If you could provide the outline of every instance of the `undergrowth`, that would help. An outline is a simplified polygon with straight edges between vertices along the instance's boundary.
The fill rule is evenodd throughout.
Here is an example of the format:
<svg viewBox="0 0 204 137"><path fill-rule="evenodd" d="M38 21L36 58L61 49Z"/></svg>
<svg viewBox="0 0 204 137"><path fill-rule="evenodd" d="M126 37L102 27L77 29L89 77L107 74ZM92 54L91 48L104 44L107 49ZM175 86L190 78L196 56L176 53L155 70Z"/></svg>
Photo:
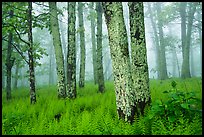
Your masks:
<svg viewBox="0 0 204 137"><path fill-rule="evenodd" d="M39 87L36 89L37 99L37 103L33 105L30 105L29 94L29 88L20 88L12 92L12 100L6 102L6 94L4 90L2 93L2 134L11 135L30 135L28 134L42 135L67 134L71 135L76 134L81 135L79 134L112 135L176 135L180 134L187 135L202 135L202 91L201 93L202 85L202 80L198 78L185 79L187 80L175 79L170 79L162 81L156 80L150 80L150 89L152 101L151 106L145 108L144 116L136 117L132 125L119 119L116 112L115 95L113 82L105 82L105 93L98 93L97 86L91 83L86 83L85 88L80 89L77 87L77 99L57 99L57 86L49 86ZM188 101L187 94L200 101L193 102L194 104L184 104ZM194 110L190 109L189 105L194 105ZM177 96L177 91L181 92ZM183 98L181 95L187 95Z"/></svg>

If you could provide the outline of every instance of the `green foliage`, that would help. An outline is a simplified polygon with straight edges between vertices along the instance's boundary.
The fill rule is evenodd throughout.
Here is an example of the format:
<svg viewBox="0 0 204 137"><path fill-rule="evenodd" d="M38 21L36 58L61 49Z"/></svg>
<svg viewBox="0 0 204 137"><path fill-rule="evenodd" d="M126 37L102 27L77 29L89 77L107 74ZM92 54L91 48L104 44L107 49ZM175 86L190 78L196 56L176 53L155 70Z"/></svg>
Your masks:
<svg viewBox="0 0 204 137"><path fill-rule="evenodd" d="M5 91L2 91L2 135L8 135L19 134L26 135L35 134L40 135L67 134L71 135L76 134L80 135L84 134L88 135L92 134L99 135L144 135L177 135L181 134L188 135L202 135L202 118L198 110L202 108L202 103L197 101L193 102L188 102L191 100L196 100L193 98L202 99L202 93L200 87L202 81L198 78L186 79L185 83L179 79L170 79L161 82L157 80L150 80L150 87L152 99L151 107L146 107L144 111L144 116L135 116L135 119L132 125L118 118L116 108L114 87L112 82L106 82L106 91L102 94L97 92L98 87L90 82L87 82L85 88L80 89L77 87L77 99L57 99L57 86L42 87L38 87L36 92L37 96L37 103L33 105L30 105L29 94L29 88L20 88L12 92L13 99L9 101L6 101L6 95ZM184 105L186 103L195 105L193 109ZM60 120L55 119L55 114L61 114ZM194 89L195 93L186 91L185 84L188 90L191 91ZM162 93L165 88L167 93Z"/></svg>

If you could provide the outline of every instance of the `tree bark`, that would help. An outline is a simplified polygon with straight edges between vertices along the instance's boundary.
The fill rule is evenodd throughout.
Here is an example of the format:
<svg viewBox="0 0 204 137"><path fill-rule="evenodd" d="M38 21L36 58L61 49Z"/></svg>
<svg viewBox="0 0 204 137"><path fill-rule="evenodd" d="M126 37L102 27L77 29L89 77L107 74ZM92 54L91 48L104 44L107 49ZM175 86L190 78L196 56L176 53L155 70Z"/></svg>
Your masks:
<svg viewBox="0 0 204 137"><path fill-rule="evenodd" d="M32 2L28 2L28 17L27 15L28 21L28 35L29 47L28 51L29 63L29 71L30 79L29 77L30 85L30 100L31 104L35 104L36 102L35 84L35 75L34 66L33 51L33 45L32 30Z"/></svg>
<svg viewBox="0 0 204 137"><path fill-rule="evenodd" d="M116 99L116 104L118 116L126 121L131 121L133 117L132 105L134 107L134 103L131 88L131 76L130 61L128 49L128 45L127 34L124 21L123 14L122 3L120 2L102 2L103 6L105 18L108 30L109 39L109 43L112 61L114 80Z"/></svg>
<svg viewBox="0 0 204 137"><path fill-rule="evenodd" d="M76 52L75 35L75 24L76 20L75 11L75 7L76 3L74 2L68 2L68 41L67 64L67 94L69 98L76 98Z"/></svg>
<svg viewBox="0 0 204 137"><path fill-rule="evenodd" d="M181 19L181 32L182 48L182 53L183 59L181 72L181 76L182 78L186 78L190 76L190 68L187 68L188 64L189 64L188 61L187 57L188 51L185 50L188 50L187 46L187 42L186 27L186 9L187 3L185 2L181 2L179 6Z"/></svg>
<svg viewBox="0 0 204 137"><path fill-rule="evenodd" d="M148 4L148 9L149 11L151 24L153 29L154 37L156 52L155 51L156 57L156 61L157 75L158 79L161 79L161 63L160 58L161 54L160 56L160 51L159 38L157 34L157 29L155 19L153 19L153 14L152 9L150 3L146 3Z"/></svg>
<svg viewBox="0 0 204 137"><path fill-rule="evenodd" d="M18 77L19 67L19 63L16 64L15 74L14 85L14 89L17 89L18 83L18 79L19 75Z"/></svg>
<svg viewBox="0 0 204 137"><path fill-rule="evenodd" d="M52 64L53 60L53 53L52 46L50 46L49 53L49 85L52 85L53 83L53 62Z"/></svg>
<svg viewBox="0 0 204 137"><path fill-rule="evenodd" d="M192 41L191 43L190 46L191 44L190 49L190 72L192 77L196 76L195 75L194 64L194 50L192 45Z"/></svg>
<svg viewBox="0 0 204 137"><path fill-rule="evenodd" d="M163 26L161 18L160 19L159 14L161 14L161 4L159 1L157 4L156 2L156 7L158 19L158 27L159 33L160 49L160 59L159 59L161 63L161 69L160 67L161 71L161 75L160 73L161 80L167 79L168 78L167 71L166 61L165 46L163 32L163 28L162 28Z"/></svg>
<svg viewBox="0 0 204 137"><path fill-rule="evenodd" d="M102 7L101 2L97 2L96 4L97 16L97 67L98 71L97 69L98 75L98 88L99 92L104 92L105 86L104 82L103 67L103 63L102 48Z"/></svg>
<svg viewBox="0 0 204 137"><path fill-rule="evenodd" d="M191 35L192 28L194 16L194 14L196 10L196 5L194 3L190 3L189 5L188 20L187 28L186 41L186 45L184 47L183 61L182 66L182 72L181 77L184 78L189 78L191 77L190 68L190 64L189 57L190 51Z"/></svg>
<svg viewBox="0 0 204 137"><path fill-rule="evenodd" d="M78 17L79 21L80 35L80 46L81 52L80 67L79 82L79 86L80 88L84 87L85 77L85 39L84 32L85 28L84 30L83 17L83 4L82 2L78 2Z"/></svg>
<svg viewBox="0 0 204 137"><path fill-rule="evenodd" d="M56 2L49 2L50 17L51 29L53 40L54 47L55 53L56 62L56 66L58 81L58 85L57 83L58 89L58 98L62 98L66 97L66 93L65 78L64 63L64 59L62 51L62 47L60 38L59 27L58 21L57 10Z"/></svg>
<svg viewBox="0 0 204 137"><path fill-rule="evenodd" d="M66 75L67 73L67 67L66 69L67 65L67 57L66 59L67 55L66 47L65 36L65 32L64 34L65 28L62 27L64 27L63 24L62 19L62 15L59 15L59 21L58 19L59 24L60 36L62 44L62 51L63 55L64 59L63 57L64 61L64 70ZM67 77L65 74L65 83L67 82L66 79L67 81Z"/></svg>
<svg viewBox="0 0 204 137"><path fill-rule="evenodd" d="M202 76L202 32L200 28L199 32L200 46L200 55L201 65L200 63L201 69L201 78Z"/></svg>
<svg viewBox="0 0 204 137"><path fill-rule="evenodd" d="M92 46L92 52L93 66L94 83L95 84L99 83L98 82L98 80L97 77L98 79L97 72L97 60L96 49L96 45L95 30L95 17L93 16L91 16L91 32ZM94 7L94 2L91 2L91 9L90 14L95 12Z"/></svg>
<svg viewBox="0 0 204 137"><path fill-rule="evenodd" d="M131 46L132 58L132 63L131 67L132 71L132 77L133 85L132 85L134 105L132 105L134 109L133 108L133 112L136 112L139 116L140 112L143 116L145 106L150 104L150 100L151 100L150 96L149 85L149 76L148 72L147 55L146 45L145 36L145 27L144 20L143 3L141 2L129 2L128 4L129 8L130 24Z"/></svg>
<svg viewBox="0 0 204 137"><path fill-rule="evenodd" d="M7 55L6 60L6 96L7 100L10 100L11 98L11 72L14 62L14 58L12 58L12 54L13 50L12 46L13 36L12 32L9 32L8 39ZM14 13L13 14L13 10L10 10L9 15L10 18L12 18Z"/></svg>

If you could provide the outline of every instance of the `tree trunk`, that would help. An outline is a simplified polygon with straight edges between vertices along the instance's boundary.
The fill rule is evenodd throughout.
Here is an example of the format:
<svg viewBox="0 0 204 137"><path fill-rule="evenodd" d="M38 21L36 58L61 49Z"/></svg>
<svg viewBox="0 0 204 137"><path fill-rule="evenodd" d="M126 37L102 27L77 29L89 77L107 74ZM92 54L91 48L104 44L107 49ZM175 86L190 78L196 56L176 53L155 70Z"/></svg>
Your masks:
<svg viewBox="0 0 204 137"><path fill-rule="evenodd" d="M65 76L65 84L67 81L66 82L67 79L67 75L66 77L67 71L67 67L66 69L67 65L67 58L66 60L67 54L66 47L65 36L65 32L64 34L65 29L63 25L62 19L62 15L59 15L59 21L58 19L60 34L60 36L62 44L62 51L63 55L64 59L63 57L64 62L64 66Z"/></svg>
<svg viewBox="0 0 204 137"><path fill-rule="evenodd" d="M158 34L157 36L157 31L156 22L154 20L156 19L153 19L153 15L152 10L150 3L146 3L148 4L148 9L149 11L151 24L153 29L154 37L156 52L155 51L156 55L156 61L157 75L158 79L161 79L161 66L160 55L161 57L160 52L160 51L159 47L160 49Z"/></svg>
<svg viewBox="0 0 204 137"><path fill-rule="evenodd" d="M160 17L158 17L158 25L159 32L160 48L160 59L159 59L161 63L161 69L160 67L161 71L161 75L160 73L161 80L167 79L168 78L167 71L166 60L165 49L165 45L163 35L163 28L162 28L163 26L162 21ZM160 13L161 15L161 3L159 2L157 3L156 4L157 16L159 16Z"/></svg>
<svg viewBox="0 0 204 137"><path fill-rule="evenodd" d="M134 102L132 94L131 87L131 76L130 61L128 49L128 43L127 34L124 21L123 14L122 3L120 2L103 2L103 6L105 18L108 30L109 40L110 49L112 61L114 80L116 99L116 103L118 116L126 121L131 121L133 118L133 111L132 106L134 106Z"/></svg>
<svg viewBox="0 0 204 137"><path fill-rule="evenodd" d="M7 100L10 100L11 98L11 72L14 62L14 58L11 57L13 49L12 48L12 44L13 36L12 32L9 32L8 39L7 55L6 60L6 96ZM13 16L13 10L10 10L9 15L11 19Z"/></svg>
<svg viewBox="0 0 204 137"><path fill-rule="evenodd" d="M35 84L35 75L34 66L33 51L33 46L32 31L32 2L28 2L28 17L27 15L28 21L28 35L29 47L28 51L29 63L29 71L30 79L29 77L30 85L30 98L31 104L35 104L36 102Z"/></svg>
<svg viewBox="0 0 204 137"><path fill-rule="evenodd" d="M98 82L97 76L98 78L97 73L97 65L96 50L96 42L95 38L96 40L95 35L95 17L91 14L95 12L94 7L94 2L91 2L91 9L90 14L92 15L91 18L91 32L92 46L92 52L93 66L94 83L95 84L99 83Z"/></svg>
<svg viewBox="0 0 204 137"><path fill-rule="evenodd" d="M196 10L196 5L192 3L190 3L189 6L190 10L189 8L188 19L187 29L186 40L186 45L184 47L184 53L182 67L182 78L189 78L191 77L190 70L190 66L189 62L190 63L189 59L190 55L189 57L190 51L191 35L192 28L194 16L194 14Z"/></svg>
<svg viewBox="0 0 204 137"><path fill-rule="evenodd" d="M80 65L80 69L79 82L79 86L80 88L84 87L85 77L85 41L84 30L85 32L83 21L83 4L82 2L78 2L78 17L79 21L80 35L80 46L81 52L80 56L81 54Z"/></svg>
<svg viewBox="0 0 204 137"><path fill-rule="evenodd" d="M97 16L97 66L98 72L97 70L98 74L98 88L99 92L104 92L105 87L104 82L103 67L103 63L102 48L102 7L101 2L97 2L96 4Z"/></svg>
<svg viewBox="0 0 204 137"><path fill-rule="evenodd" d="M3 65L2 63L2 89L6 88L5 87L5 80L6 78Z"/></svg>
<svg viewBox="0 0 204 137"><path fill-rule="evenodd" d="M145 105L149 105L151 98L150 99L149 82L148 66L147 61L147 54L145 36L145 27L144 20L143 3L141 2L130 2L128 3L129 7L130 25L131 42L132 62L131 68L132 70L132 88L134 95L133 99L134 101L132 107L134 108L132 112L137 112L138 116L141 113L143 116L144 112Z"/></svg>
<svg viewBox="0 0 204 137"><path fill-rule="evenodd" d="M192 77L196 76L194 74L195 70L194 69L194 50L192 45L192 41L191 43L190 46L191 44L190 49L190 66L191 70L190 68L191 71L190 72Z"/></svg>
<svg viewBox="0 0 204 137"><path fill-rule="evenodd" d="M51 29L53 40L54 47L55 51L56 62L56 66L58 81L58 98L62 98L66 97L66 93L65 78L64 64L64 60L62 51L62 47L60 38L59 27L58 21L57 10L56 2L49 2L50 17Z"/></svg>
<svg viewBox="0 0 204 137"><path fill-rule="evenodd" d="M176 72L176 66L178 70L178 77L180 77L180 70L179 66L178 59L176 51L176 48L173 44L172 46L172 66L173 64L172 75L173 77L177 77ZM171 36L173 36L171 26L168 26L169 34Z"/></svg>
<svg viewBox="0 0 204 137"><path fill-rule="evenodd" d="M18 80L19 74L18 76L19 68L19 63L17 63L16 66L15 74L15 78L14 81L15 79L14 84L14 89L17 89L18 84Z"/></svg>
<svg viewBox="0 0 204 137"><path fill-rule="evenodd" d="M76 3L74 2L68 2L68 41L67 64L67 94L69 98L76 98L76 52L75 35L75 24L76 20L75 11L75 7Z"/></svg>
<svg viewBox="0 0 204 137"><path fill-rule="evenodd" d="M186 51L186 36L187 38L186 33L186 7L187 3L185 2L181 2L180 4L180 8L181 24L181 32L182 48L182 52L183 60L181 73L181 77L184 78L188 77L190 73L190 70L187 70L190 68L186 68L186 67L188 63L188 59L187 61L188 56L186 59L187 52Z"/></svg>
<svg viewBox="0 0 204 137"><path fill-rule="evenodd" d="M53 71L52 67L53 67L52 63L53 57L52 59L53 55L52 46L50 46L49 53L49 85L52 85L53 83Z"/></svg>
<svg viewBox="0 0 204 137"><path fill-rule="evenodd" d="M201 78L202 76L202 32L200 28L199 32L200 46L200 55L201 65L200 63L201 69Z"/></svg>
<svg viewBox="0 0 204 137"><path fill-rule="evenodd" d="M6 84L7 82L6 87L6 94L7 92L6 96L7 100L11 99L11 70L13 65L12 64L13 61L11 59L12 48L11 44L13 36L11 32L10 31L8 38L8 43L7 54L6 69L7 71Z"/></svg>

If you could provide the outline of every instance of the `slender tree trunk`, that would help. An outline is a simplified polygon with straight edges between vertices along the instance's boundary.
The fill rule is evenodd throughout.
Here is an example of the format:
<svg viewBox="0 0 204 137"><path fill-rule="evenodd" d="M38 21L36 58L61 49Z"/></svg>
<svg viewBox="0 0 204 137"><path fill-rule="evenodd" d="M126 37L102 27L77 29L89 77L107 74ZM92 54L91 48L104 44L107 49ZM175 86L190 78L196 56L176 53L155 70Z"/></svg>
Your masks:
<svg viewBox="0 0 204 137"><path fill-rule="evenodd" d="M62 49L63 55L64 59L63 57L64 63L64 69L66 75L67 73L67 67L66 69L67 65L67 60L66 56L67 58L66 44L65 39L65 35L64 31L65 31L62 20L62 15L59 15L59 21L58 19L60 34L60 36L62 44ZM65 74L65 83L67 83L67 77Z"/></svg>
<svg viewBox="0 0 204 137"><path fill-rule="evenodd" d="M75 7L76 3L74 2L68 2L68 42L67 65L67 94L69 98L76 98L76 52L75 35L75 24L76 20L75 11Z"/></svg>
<svg viewBox="0 0 204 137"><path fill-rule="evenodd" d="M191 72L191 76L194 77L195 76L194 73L195 69L194 71L194 54L193 49L194 51L192 44L189 45L191 45L190 48L190 66L191 70L190 68ZM192 43L192 42L191 41L191 43Z"/></svg>
<svg viewBox="0 0 204 137"><path fill-rule="evenodd" d="M14 85L14 89L17 89L18 84L18 80L19 74L18 76L19 68L19 63L16 64L15 74Z"/></svg>
<svg viewBox="0 0 204 137"><path fill-rule="evenodd" d="M109 78L108 73L110 69L111 59L108 59L108 61L105 68L105 73L104 73L106 77L106 80L108 80L108 76Z"/></svg>
<svg viewBox="0 0 204 137"><path fill-rule="evenodd" d="M98 83L97 68L97 62L96 47L96 42L95 38L96 40L95 35L95 20L94 16L91 16L91 31L92 45L92 52L93 66L94 81L95 85L96 84ZM94 13L95 12L94 7L94 2L91 2L91 13Z"/></svg>
<svg viewBox="0 0 204 137"><path fill-rule="evenodd" d="M31 104L35 104L36 102L35 84L35 75L34 66L33 51L33 46L32 31L32 2L28 2L28 18L27 16L28 20L28 35L29 47L28 51L29 63L29 71L30 79L29 77L30 85L30 98Z"/></svg>
<svg viewBox="0 0 204 137"><path fill-rule="evenodd" d="M149 105L151 98L150 99L149 82L148 66L147 61L147 54L145 36L145 27L144 20L143 3L141 2L130 2L128 3L129 7L130 25L131 42L132 62L131 68L132 70L132 82L133 80L132 92L135 93L133 98L135 103L131 106L135 109L133 109L133 112L137 112L138 116L141 112L142 116L144 113L144 109L146 105Z"/></svg>
<svg viewBox="0 0 204 137"><path fill-rule="evenodd" d="M186 38L186 7L187 3L185 2L181 2L179 6L181 21L181 33L182 47L182 56L184 59L184 49L186 42L185 44Z"/></svg>
<svg viewBox="0 0 204 137"><path fill-rule="evenodd" d="M79 86L80 88L84 87L85 77L85 41L84 30L85 32L83 21L83 4L82 2L78 2L78 17L79 21L80 35L80 43L81 55L80 53L81 57L80 64L80 69L79 82Z"/></svg>
<svg viewBox="0 0 204 137"><path fill-rule="evenodd" d="M131 85L131 74L130 61L128 49L128 43L127 34L124 21L123 14L122 3L120 2L103 2L103 6L105 18L108 30L109 40L110 49L112 61L114 80L116 99L116 103L118 116L126 121L131 121L133 117L132 113L133 115L132 105L134 105L134 101L132 96Z"/></svg>
<svg viewBox="0 0 204 137"><path fill-rule="evenodd" d="M49 85L53 84L52 83L52 56L51 47L53 46L50 46L50 48L49 52L50 50L49 55Z"/></svg>
<svg viewBox="0 0 204 137"><path fill-rule="evenodd" d="M97 66L98 72L97 70L98 74L98 88L99 92L104 92L105 86L104 82L103 67L103 63L102 48L102 7L101 2L97 2L96 4L97 16Z"/></svg>
<svg viewBox="0 0 204 137"><path fill-rule="evenodd" d="M202 9L201 12L197 13L198 20L199 18L200 20L199 25L200 29L198 28L199 37L200 41L200 59L201 73L201 78L202 76Z"/></svg>
<svg viewBox="0 0 204 137"><path fill-rule="evenodd" d="M176 48L173 44L172 46L172 66L173 64L172 75L173 77L177 77L176 72L176 66L178 70L178 77L180 77L180 71L179 67L177 53L176 52ZM169 32L169 35L172 36L173 34L172 33L172 29L171 28L173 27L169 26L168 28Z"/></svg>
<svg viewBox="0 0 204 137"><path fill-rule="evenodd" d="M201 69L201 78L202 76L202 32L200 28L199 32L200 46L200 55L201 65L200 63Z"/></svg>
<svg viewBox="0 0 204 137"><path fill-rule="evenodd" d="M159 32L160 48L160 53L161 69L161 80L167 79L168 78L167 71L166 61L165 46L163 32L163 28L162 28L163 26L161 18L158 18L158 26ZM156 5L157 13L157 17L161 12L161 4L159 1Z"/></svg>
<svg viewBox="0 0 204 137"><path fill-rule="evenodd" d="M64 59L63 55L61 42L60 38L59 27L58 21L57 10L56 2L49 2L50 17L51 29L53 40L54 47L55 51L56 65L58 81L58 98L62 98L66 97L66 93L65 78L64 63Z"/></svg>
<svg viewBox="0 0 204 137"><path fill-rule="evenodd" d="M186 7L187 3L185 2L181 2L180 5L179 9L180 8L181 24L181 32L182 48L182 52L183 60L181 72L181 76L182 78L186 78L186 75L187 73L190 74L187 72L185 72L189 70L186 70L186 60L187 62L186 57L186 53L185 55L186 51ZM189 71L190 73L190 70Z"/></svg>
<svg viewBox="0 0 204 137"><path fill-rule="evenodd" d="M5 82L6 76L5 76L3 64L2 65L2 89L6 88L5 87Z"/></svg>
<svg viewBox="0 0 204 137"><path fill-rule="evenodd" d="M153 14L152 9L150 3L148 3L148 9L149 11L151 24L153 29L154 37L156 52L155 51L156 55L156 61L157 75L158 79L161 79L161 62L160 58L161 54L160 56L160 51L159 38L157 34L157 29L155 19L153 19Z"/></svg>
<svg viewBox="0 0 204 137"><path fill-rule="evenodd" d="M182 78L189 78L191 77L190 70L190 66L189 62L190 63L189 59L190 55L189 57L190 51L191 35L192 28L194 16L194 14L196 10L196 5L194 3L190 3L189 6L190 10L189 8L188 20L187 29L186 40L186 44L184 48L185 48L184 53L184 55L182 67Z"/></svg>
<svg viewBox="0 0 204 137"><path fill-rule="evenodd" d="M14 58L12 58L12 50L13 52L12 45L13 36L12 32L9 32L8 39L7 55L6 60L6 96L7 100L10 100L11 98L11 72L14 62ZM13 10L10 10L9 15L11 19L13 16Z"/></svg>

